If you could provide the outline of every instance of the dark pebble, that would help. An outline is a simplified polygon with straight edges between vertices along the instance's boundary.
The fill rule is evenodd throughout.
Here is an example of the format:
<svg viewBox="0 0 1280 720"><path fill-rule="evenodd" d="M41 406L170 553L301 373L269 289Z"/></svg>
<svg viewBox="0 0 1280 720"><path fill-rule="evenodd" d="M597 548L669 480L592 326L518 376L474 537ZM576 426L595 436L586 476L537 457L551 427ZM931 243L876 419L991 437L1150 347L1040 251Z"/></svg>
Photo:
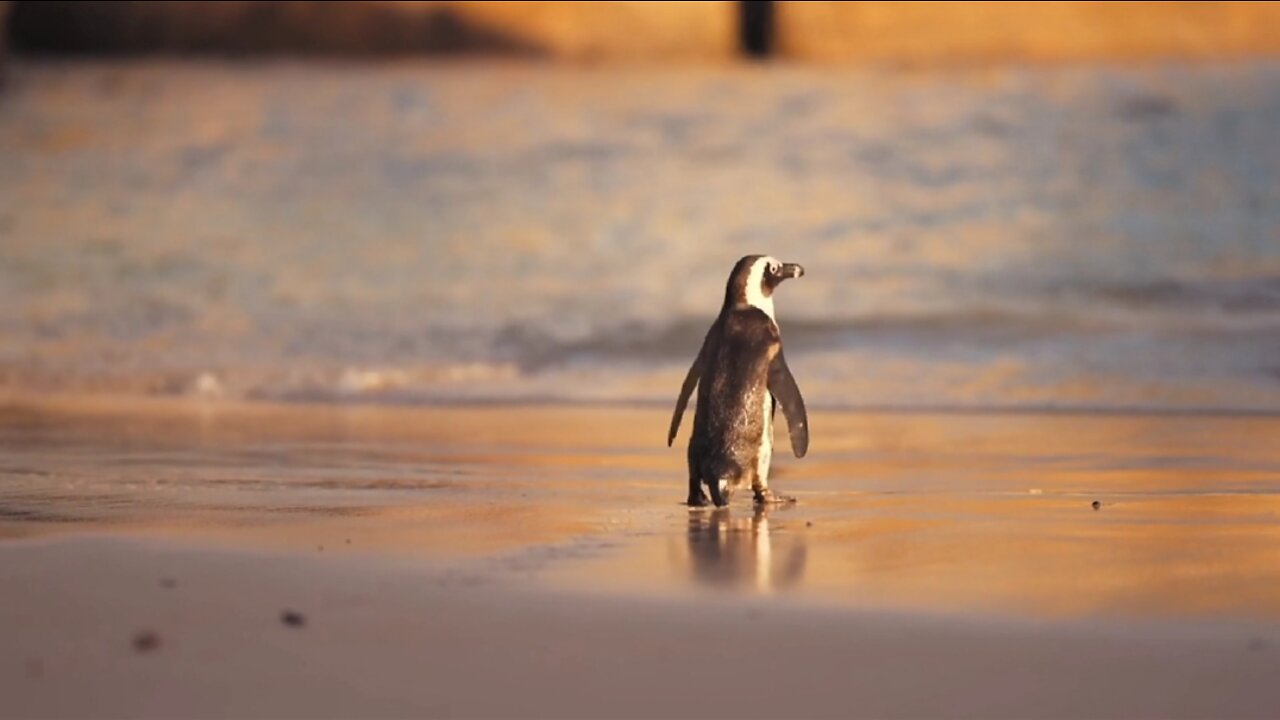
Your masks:
<svg viewBox="0 0 1280 720"><path fill-rule="evenodd" d="M806 527L813 527L813 522L811 521L806 521Z"/></svg>
<svg viewBox="0 0 1280 720"><path fill-rule="evenodd" d="M281 613L281 622L287 626L294 627L303 627L306 623L306 619L304 615L295 611L287 610Z"/></svg>
<svg viewBox="0 0 1280 720"><path fill-rule="evenodd" d="M346 538L348 539L345 539L345 544L350 545L351 543L351 542L350 538Z"/></svg>
<svg viewBox="0 0 1280 720"><path fill-rule="evenodd" d="M177 581L172 578L165 577L160 580L160 583L163 588L170 589L177 587Z"/></svg>
<svg viewBox="0 0 1280 720"><path fill-rule="evenodd" d="M1100 501L1095 500L1091 503L1091 507L1095 510L1096 510L1100 509L1101 505Z"/></svg>
<svg viewBox="0 0 1280 720"><path fill-rule="evenodd" d="M161 642L160 636L156 633L152 631L141 631L134 636L132 644L136 652L141 653L146 653L155 650L160 646Z"/></svg>

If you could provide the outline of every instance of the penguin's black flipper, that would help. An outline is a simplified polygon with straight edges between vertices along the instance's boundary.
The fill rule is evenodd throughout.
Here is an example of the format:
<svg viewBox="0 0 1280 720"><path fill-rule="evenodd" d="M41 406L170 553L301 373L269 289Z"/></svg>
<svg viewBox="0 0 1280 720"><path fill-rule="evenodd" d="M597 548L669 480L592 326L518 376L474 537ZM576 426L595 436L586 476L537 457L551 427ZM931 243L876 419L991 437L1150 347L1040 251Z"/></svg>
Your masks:
<svg viewBox="0 0 1280 720"><path fill-rule="evenodd" d="M674 411L668 435L668 446L671 446L677 433L685 409L689 399L700 378L702 372L703 358L704 351L700 350L699 354L695 359L688 372L680 391Z"/></svg>
<svg viewBox="0 0 1280 720"><path fill-rule="evenodd" d="M801 393L787 365L781 347L770 363L768 383L768 388L777 403L781 405L786 418L793 451L796 457L804 457L807 452L809 440L807 414Z"/></svg>

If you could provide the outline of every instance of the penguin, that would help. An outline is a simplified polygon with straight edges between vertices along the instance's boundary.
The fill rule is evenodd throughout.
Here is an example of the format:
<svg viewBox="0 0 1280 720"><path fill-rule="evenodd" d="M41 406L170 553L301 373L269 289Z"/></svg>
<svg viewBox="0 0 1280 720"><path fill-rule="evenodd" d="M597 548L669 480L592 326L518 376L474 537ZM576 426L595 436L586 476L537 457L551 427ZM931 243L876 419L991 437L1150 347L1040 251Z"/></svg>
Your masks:
<svg viewBox="0 0 1280 720"><path fill-rule="evenodd" d="M807 414L801 393L784 358L779 328L774 313L773 292L784 279L803 277L804 267L762 255L741 257L729 276L720 313L710 328L680 390L669 429L668 447L673 443L690 396L696 385L698 392L694 425L688 447L689 490L687 504L694 507L704 507L709 499L701 486L705 485L715 506L725 506L735 490L749 483L757 504L793 503L795 499L775 494L767 484L772 453L774 412L780 404L786 418L793 451L797 458L806 455L809 439Z"/></svg>

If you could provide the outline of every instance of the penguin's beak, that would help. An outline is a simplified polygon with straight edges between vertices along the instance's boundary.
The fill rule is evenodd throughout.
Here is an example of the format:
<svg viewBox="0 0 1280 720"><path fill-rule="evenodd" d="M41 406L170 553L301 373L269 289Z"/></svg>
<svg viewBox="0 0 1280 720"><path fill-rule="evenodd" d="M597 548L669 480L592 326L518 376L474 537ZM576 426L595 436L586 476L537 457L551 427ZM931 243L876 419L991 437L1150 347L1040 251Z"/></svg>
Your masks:
<svg viewBox="0 0 1280 720"><path fill-rule="evenodd" d="M795 278L803 277L805 271L801 265L793 263L783 263L778 275L780 279Z"/></svg>

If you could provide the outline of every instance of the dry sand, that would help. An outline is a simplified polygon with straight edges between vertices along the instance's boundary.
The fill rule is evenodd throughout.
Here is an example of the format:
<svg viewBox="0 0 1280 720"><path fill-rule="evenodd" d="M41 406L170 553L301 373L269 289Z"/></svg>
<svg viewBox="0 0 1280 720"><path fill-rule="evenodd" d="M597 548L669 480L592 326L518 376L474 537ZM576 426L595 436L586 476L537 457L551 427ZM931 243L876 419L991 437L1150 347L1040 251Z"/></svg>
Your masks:
<svg viewBox="0 0 1280 720"><path fill-rule="evenodd" d="M882 415L813 413L821 442L803 462L780 458L776 482L802 499L794 508L754 514L746 504L719 512L691 512L679 505L682 452L661 446L666 409L544 406L399 408L11 400L0 409L0 693L2 717L1269 717L1280 704L1274 513L1275 451L1262 441L1277 427L1271 418Z"/></svg>
<svg viewBox="0 0 1280 720"><path fill-rule="evenodd" d="M413 564L228 551L90 536L13 544L0 550L8 621L0 668L6 717L854 717L1271 717L1280 702L1272 628L1139 623L1053 624L871 613L745 598L657 601L533 591L490 577L469 578ZM143 653L132 644L139 633L154 632L159 645ZM279 618L288 609L304 615L305 626L288 627Z"/></svg>

